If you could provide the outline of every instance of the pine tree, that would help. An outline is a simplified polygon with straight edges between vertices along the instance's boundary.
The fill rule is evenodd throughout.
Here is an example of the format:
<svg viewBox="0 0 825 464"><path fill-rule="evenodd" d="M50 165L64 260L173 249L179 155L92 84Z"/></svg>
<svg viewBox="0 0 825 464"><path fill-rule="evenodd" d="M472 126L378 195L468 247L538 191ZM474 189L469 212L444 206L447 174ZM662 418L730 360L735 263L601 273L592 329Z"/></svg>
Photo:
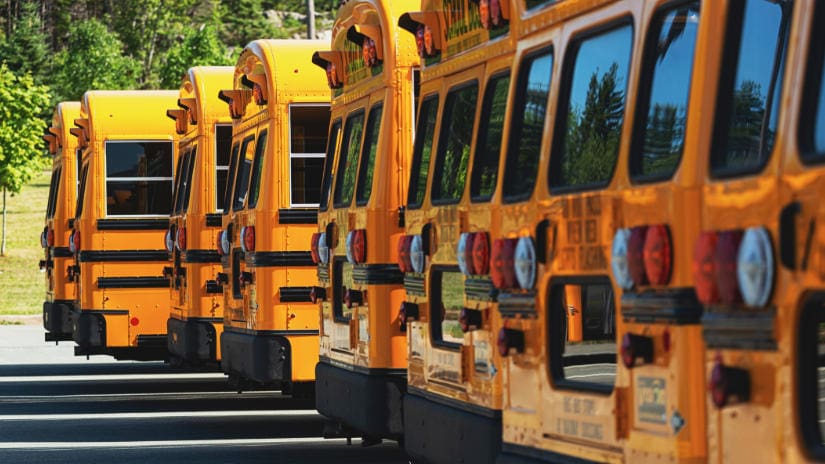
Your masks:
<svg viewBox="0 0 825 464"><path fill-rule="evenodd" d="M43 23L40 15L38 2L28 1L20 4L20 15L14 20L10 20L10 33L0 47L0 60L6 64L9 70L17 74L31 73L36 83L40 84L45 82L50 74L48 67L49 52L48 47L48 37L42 30Z"/></svg>

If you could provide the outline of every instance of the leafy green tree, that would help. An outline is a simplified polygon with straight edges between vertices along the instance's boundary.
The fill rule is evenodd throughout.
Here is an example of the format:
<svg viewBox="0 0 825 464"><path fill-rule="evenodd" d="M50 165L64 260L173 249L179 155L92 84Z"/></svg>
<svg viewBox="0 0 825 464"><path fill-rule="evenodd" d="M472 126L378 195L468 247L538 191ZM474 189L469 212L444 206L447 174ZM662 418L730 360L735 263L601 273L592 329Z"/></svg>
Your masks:
<svg viewBox="0 0 825 464"><path fill-rule="evenodd" d="M2 222L2 238L0 242L0 255L5 254L6 233L5 229L6 219L6 192L17 193L45 163L45 158L42 154L42 145L41 136L47 124L37 117L44 112L50 100L47 86L37 85L29 74L15 74L5 65L0 65L0 185L3 191Z"/></svg>
<svg viewBox="0 0 825 464"><path fill-rule="evenodd" d="M50 74L48 67L49 52L47 35L42 31L42 21L40 16L38 3L32 2L25 2L20 5L20 14L16 20L10 21L9 34L5 41L0 46L0 58L12 72L20 74L29 73L33 76L37 83L43 83Z"/></svg>
<svg viewBox="0 0 825 464"><path fill-rule="evenodd" d="M189 67L204 65L225 65L234 64L228 55L226 47L220 41L215 27L210 24L206 24L197 29L190 29L184 36L182 41L172 46L168 52L159 70L160 86L164 88L174 89L178 87L182 77Z"/></svg>
<svg viewBox="0 0 825 464"><path fill-rule="evenodd" d="M220 32L223 42L230 46L241 48L252 40L264 38L274 38L282 36L268 20L264 13L264 8L262 0L226 0L221 2L220 11L220 16L223 27Z"/></svg>
<svg viewBox="0 0 825 464"><path fill-rule="evenodd" d="M92 19L74 24L71 28L67 48L58 53L55 59L56 70L53 88L60 100L79 100L87 89L128 89L137 87L136 76L139 71L139 65L122 53L122 45L119 39L98 20Z"/></svg>

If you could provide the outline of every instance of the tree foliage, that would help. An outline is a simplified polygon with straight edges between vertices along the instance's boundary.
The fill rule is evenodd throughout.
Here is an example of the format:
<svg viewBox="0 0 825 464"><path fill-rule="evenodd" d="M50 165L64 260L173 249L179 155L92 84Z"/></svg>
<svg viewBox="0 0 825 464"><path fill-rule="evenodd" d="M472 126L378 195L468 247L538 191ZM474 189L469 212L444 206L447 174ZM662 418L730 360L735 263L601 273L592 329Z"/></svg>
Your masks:
<svg viewBox="0 0 825 464"><path fill-rule="evenodd" d="M205 65L229 65L234 63L228 54L226 48L220 41L215 26L206 23L201 28L188 30L181 41L170 48L159 70L160 87L165 88L176 88L180 83L182 77L189 67Z"/></svg>
<svg viewBox="0 0 825 464"><path fill-rule="evenodd" d="M7 37L0 46L0 56L11 72L20 74L25 73L30 73L37 83L43 83L49 75L47 37L42 28L42 22L36 3L25 3L20 6L20 13L18 17L10 21L7 28Z"/></svg>
<svg viewBox="0 0 825 464"><path fill-rule="evenodd" d="M42 143L41 136L46 126L45 122L37 117L48 108L50 97L46 86L36 84L29 74L15 74L5 65L0 65L0 188L4 188L14 193L18 192L44 164L46 158L42 154Z"/></svg>

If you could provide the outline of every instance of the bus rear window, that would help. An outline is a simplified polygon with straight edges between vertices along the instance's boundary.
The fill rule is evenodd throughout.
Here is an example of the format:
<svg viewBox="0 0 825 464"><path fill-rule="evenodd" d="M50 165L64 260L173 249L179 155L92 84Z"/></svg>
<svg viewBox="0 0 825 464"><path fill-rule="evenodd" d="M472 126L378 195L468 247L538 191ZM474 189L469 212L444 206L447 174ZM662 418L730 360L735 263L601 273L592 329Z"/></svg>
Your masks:
<svg viewBox="0 0 825 464"><path fill-rule="evenodd" d="M825 26L825 6L822 2L818 2L815 9L813 27L808 41L809 51L807 62L807 78L805 84L800 114L798 118L799 123L801 156L804 163L820 163L825 162L825 43L820 32Z"/></svg>
<svg viewBox="0 0 825 464"><path fill-rule="evenodd" d="M533 192L538 172L538 166L552 74L553 56L551 50L542 50L525 58L520 68L517 80L516 99L512 115L510 141L508 145L503 187L504 202L514 202L526 200Z"/></svg>
<svg viewBox="0 0 825 464"><path fill-rule="evenodd" d="M335 187L334 204L337 207L342 207L349 206L351 203L356 180L358 161L358 157L364 125L364 111L361 110L349 116L346 121L340 153L337 171Z"/></svg>
<svg viewBox="0 0 825 464"><path fill-rule="evenodd" d="M434 343L456 348L463 343L464 335L459 322L459 318L464 299L464 276L456 269L436 269L431 274L431 323L432 339Z"/></svg>
<svg viewBox="0 0 825 464"><path fill-rule="evenodd" d="M215 186L216 198L216 211L220 212L224 209L225 191L228 175L227 177L230 161L230 157L232 133L232 129L231 125L217 125L215 138L216 182Z"/></svg>
<svg viewBox="0 0 825 464"><path fill-rule="evenodd" d="M47 207L47 213L46 217L50 219L54 217L59 195L59 189L61 181L61 175L62 169L59 167L53 171L51 180L50 184L50 188Z"/></svg>
<svg viewBox="0 0 825 464"><path fill-rule="evenodd" d="M550 371L555 384L567 388L593 390L603 392L611 391L615 382L617 356L615 338L615 296L608 278L569 278L551 283L551 295L548 311L548 340Z"/></svg>
<svg viewBox="0 0 825 464"><path fill-rule="evenodd" d="M229 206L231 203L233 182L237 169L240 144L236 142L232 147L232 151L230 157L229 169L228 169L223 192L222 201L220 205L223 209L223 214L227 214L229 210ZM217 179L221 179L219 175Z"/></svg>
<svg viewBox="0 0 825 464"><path fill-rule="evenodd" d="M438 105L438 94L424 98L419 111L411 170L411 176L409 184L408 201L408 207L415 208L422 206L426 190L427 177L433 145Z"/></svg>
<svg viewBox="0 0 825 464"><path fill-rule="evenodd" d="M171 213L173 148L172 142L114 142L110 141L105 143L106 169L106 207L107 215L167 215Z"/></svg>
<svg viewBox="0 0 825 464"><path fill-rule="evenodd" d="M373 106L370 111L367 124L361 156L361 166L359 167L358 184L356 194L356 204L362 206L367 204L371 195L376 155L381 130L381 124L383 109L380 103Z"/></svg>
<svg viewBox="0 0 825 464"><path fill-rule="evenodd" d="M248 203L248 208L255 208L257 204L260 192L263 166L267 143L268 132L264 130L259 133L257 139L250 183Z"/></svg>
<svg viewBox="0 0 825 464"><path fill-rule="evenodd" d="M174 207L173 212L176 214L180 214L187 210L188 202L189 192L194 170L196 152L197 148L193 146L180 159L177 171L177 177L175 181Z"/></svg>
<svg viewBox="0 0 825 464"><path fill-rule="evenodd" d="M462 196L468 171L469 157L477 105L478 91L478 82L475 81L450 90L446 98L442 116L438 149L433 173L432 196L433 204L456 203Z"/></svg>
<svg viewBox="0 0 825 464"><path fill-rule="evenodd" d="M644 69L639 96L639 104L636 109L637 121L635 126L637 132L631 157L631 173L634 179L652 181L670 178L678 167L684 145L688 100L691 81L693 60L699 19L699 1L658 12L653 22L646 44Z"/></svg>
<svg viewBox="0 0 825 464"><path fill-rule="evenodd" d="M326 158L324 162L323 176L320 194L320 202L319 209L322 211L327 211L332 183L332 167L335 160L335 154L339 135L341 127L341 120L339 119L332 124L327 141L327 145Z"/></svg>
<svg viewBox="0 0 825 464"><path fill-rule="evenodd" d="M80 177L80 183L78 189L75 217L78 218L80 217L83 209L85 192L86 184L86 180L89 168L89 162L82 166Z"/></svg>
<svg viewBox="0 0 825 464"><path fill-rule="evenodd" d="M715 177L731 177L758 172L767 162L775 141L789 23L791 19L789 3L766 0L753 0L746 2L733 2L730 8L728 30L717 106L714 145L711 151L711 174Z"/></svg>
<svg viewBox="0 0 825 464"><path fill-rule="evenodd" d="M236 176L234 184L233 201L232 210L236 211L243 208L248 191L250 172L253 159L253 146L254 136L248 136L243 142L238 158L236 172Z"/></svg>
<svg viewBox="0 0 825 464"><path fill-rule="evenodd" d="M570 47L569 60L565 60L565 79L556 122L555 137L549 175L551 189L572 190L600 188L609 182L617 161L622 129L633 34L631 25L624 25L575 41Z"/></svg>
<svg viewBox="0 0 825 464"><path fill-rule="evenodd" d="M488 201L492 196L496 186L498 167L503 136L503 127L510 80L509 72L505 74L492 77L487 84L479 126L471 177L470 193L472 201L477 202Z"/></svg>

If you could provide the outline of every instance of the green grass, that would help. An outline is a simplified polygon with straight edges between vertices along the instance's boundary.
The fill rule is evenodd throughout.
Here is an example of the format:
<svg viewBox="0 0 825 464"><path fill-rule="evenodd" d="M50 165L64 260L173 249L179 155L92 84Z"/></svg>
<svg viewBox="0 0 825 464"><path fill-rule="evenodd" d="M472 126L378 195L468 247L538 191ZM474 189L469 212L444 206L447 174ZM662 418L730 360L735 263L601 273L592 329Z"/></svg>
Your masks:
<svg viewBox="0 0 825 464"><path fill-rule="evenodd" d="M51 171L45 171L38 175L18 194L14 196L7 194L7 228L5 256L0 257L0 315L20 315L41 313L45 294L45 286L44 275L38 270L38 261L43 258L43 252L39 244L39 236L43 228ZM0 191L0 208L2 205L2 191Z"/></svg>

